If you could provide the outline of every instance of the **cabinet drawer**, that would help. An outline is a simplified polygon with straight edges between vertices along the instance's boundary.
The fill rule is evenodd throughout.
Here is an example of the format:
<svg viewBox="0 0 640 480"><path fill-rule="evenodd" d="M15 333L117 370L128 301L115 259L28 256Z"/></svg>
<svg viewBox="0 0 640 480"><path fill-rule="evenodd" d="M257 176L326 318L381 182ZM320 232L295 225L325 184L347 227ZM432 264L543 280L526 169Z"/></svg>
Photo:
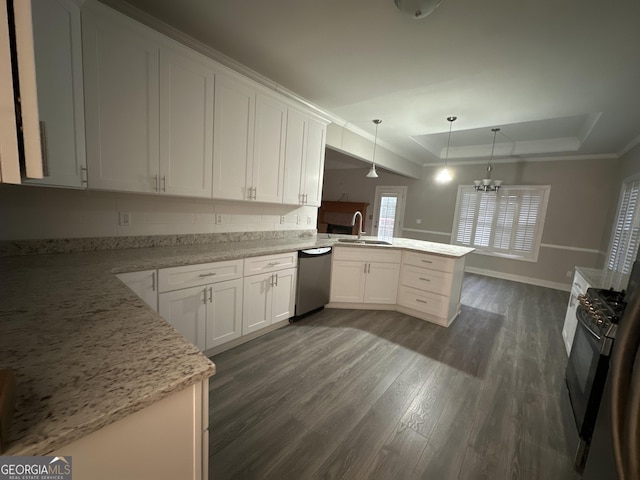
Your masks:
<svg viewBox="0 0 640 480"><path fill-rule="evenodd" d="M393 263L400 263L402 253L400 250L388 249L381 247L335 247L333 253L333 260L339 260L372 262Z"/></svg>
<svg viewBox="0 0 640 480"><path fill-rule="evenodd" d="M174 267L159 270L159 292L166 292L190 287L197 286L235 279L242 277L243 265L242 259L229 261Z"/></svg>
<svg viewBox="0 0 640 480"><path fill-rule="evenodd" d="M451 273L433 270L417 267L410 265L403 265L402 269L401 284L410 287L420 290L432 292L449 297L451 291L453 276Z"/></svg>
<svg viewBox="0 0 640 480"><path fill-rule="evenodd" d="M403 264L416 266L446 272L454 272L455 264L456 259L448 257L405 251L403 254Z"/></svg>
<svg viewBox="0 0 640 480"><path fill-rule="evenodd" d="M297 265L297 251L280 254L246 258L244 259L244 276L271 272L289 268L295 268Z"/></svg>
<svg viewBox="0 0 640 480"><path fill-rule="evenodd" d="M403 306L439 317L443 318L447 318L448 308L448 297L443 296L428 292L421 291L413 288L402 285L398 291L398 297L397 301L399 305Z"/></svg>

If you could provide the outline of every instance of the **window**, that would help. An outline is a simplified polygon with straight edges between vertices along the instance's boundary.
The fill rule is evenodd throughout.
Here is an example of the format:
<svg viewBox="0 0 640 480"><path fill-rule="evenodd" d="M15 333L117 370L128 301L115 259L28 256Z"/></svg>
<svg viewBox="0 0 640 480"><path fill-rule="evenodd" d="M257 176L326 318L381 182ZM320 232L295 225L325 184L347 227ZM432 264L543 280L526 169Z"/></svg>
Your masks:
<svg viewBox="0 0 640 480"><path fill-rule="evenodd" d="M626 275L630 274L636 255L638 248L638 241L640 226L640 222L638 210L638 198L640 190L640 179L636 176L625 180L623 184L620 196L616 218L613 229L608 255L607 266L609 270Z"/></svg>
<svg viewBox="0 0 640 480"><path fill-rule="evenodd" d="M474 247L480 252L503 257L533 261L537 261L538 252L543 228L550 186L515 186L503 187L497 192L476 192L474 186L459 186L451 243Z"/></svg>

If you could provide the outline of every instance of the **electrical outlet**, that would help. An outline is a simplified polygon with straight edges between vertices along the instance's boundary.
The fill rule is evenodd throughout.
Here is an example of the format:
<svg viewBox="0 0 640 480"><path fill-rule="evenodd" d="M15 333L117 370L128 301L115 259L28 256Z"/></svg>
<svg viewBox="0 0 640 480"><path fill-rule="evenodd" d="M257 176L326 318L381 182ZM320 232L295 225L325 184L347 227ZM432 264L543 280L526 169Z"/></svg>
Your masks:
<svg viewBox="0 0 640 480"><path fill-rule="evenodd" d="M416 224L418 224L418 225L422 223L422 219L416 219Z"/></svg>
<svg viewBox="0 0 640 480"><path fill-rule="evenodd" d="M569 270L568 270L566 274L567 278L572 278L573 276L573 271Z"/></svg>
<svg viewBox="0 0 640 480"><path fill-rule="evenodd" d="M217 213L215 217L215 223L218 225L223 224L223 214L219 213Z"/></svg>
<svg viewBox="0 0 640 480"><path fill-rule="evenodd" d="M280 224L285 224L286 220L285 216L283 215L281 216L280 217Z"/></svg>
<svg viewBox="0 0 640 480"><path fill-rule="evenodd" d="M131 224L131 216L130 212L119 212L119 225L122 226L130 226Z"/></svg>

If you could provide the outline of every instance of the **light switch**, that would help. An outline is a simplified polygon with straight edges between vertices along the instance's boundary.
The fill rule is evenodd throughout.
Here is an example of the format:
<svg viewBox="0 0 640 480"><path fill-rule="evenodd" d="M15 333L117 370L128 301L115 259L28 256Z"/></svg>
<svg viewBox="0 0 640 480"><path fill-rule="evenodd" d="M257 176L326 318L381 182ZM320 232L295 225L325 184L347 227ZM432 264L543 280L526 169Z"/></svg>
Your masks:
<svg viewBox="0 0 640 480"><path fill-rule="evenodd" d="M130 212L119 212L119 225L122 226L130 226L131 224L131 216Z"/></svg>

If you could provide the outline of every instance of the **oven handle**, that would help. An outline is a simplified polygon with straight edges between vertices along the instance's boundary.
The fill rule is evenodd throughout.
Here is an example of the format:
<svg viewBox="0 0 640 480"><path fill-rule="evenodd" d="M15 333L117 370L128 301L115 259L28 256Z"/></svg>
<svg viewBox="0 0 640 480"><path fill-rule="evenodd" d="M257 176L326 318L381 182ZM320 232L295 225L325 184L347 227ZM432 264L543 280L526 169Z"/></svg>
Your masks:
<svg viewBox="0 0 640 480"><path fill-rule="evenodd" d="M579 322L589 334L591 334L597 341L601 341L601 337L594 332L593 332L589 326L583 318L583 315L582 315L584 307L580 306L578 306L576 314L576 316Z"/></svg>

